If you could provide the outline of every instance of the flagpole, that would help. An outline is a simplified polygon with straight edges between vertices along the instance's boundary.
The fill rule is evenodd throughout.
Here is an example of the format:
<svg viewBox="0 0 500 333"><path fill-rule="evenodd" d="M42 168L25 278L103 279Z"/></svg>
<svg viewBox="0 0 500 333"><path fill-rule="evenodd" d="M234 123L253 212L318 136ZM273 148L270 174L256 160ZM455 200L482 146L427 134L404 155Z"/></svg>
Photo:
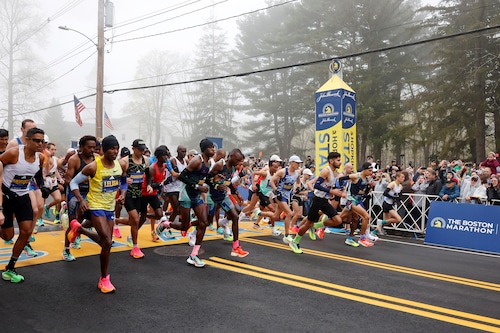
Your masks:
<svg viewBox="0 0 500 333"><path fill-rule="evenodd" d="M103 137L103 85L104 63L104 0L98 0L98 33L97 37L98 39L97 48L98 54L97 73L96 96L96 137L101 138Z"/></svg>

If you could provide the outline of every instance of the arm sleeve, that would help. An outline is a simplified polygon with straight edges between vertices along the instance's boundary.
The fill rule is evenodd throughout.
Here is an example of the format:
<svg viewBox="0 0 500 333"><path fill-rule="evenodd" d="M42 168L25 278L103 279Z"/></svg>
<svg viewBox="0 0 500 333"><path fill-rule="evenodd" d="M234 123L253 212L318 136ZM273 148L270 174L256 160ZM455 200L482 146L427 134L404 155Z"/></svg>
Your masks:
<svg viewBox="0 0 500 333"><path fill-rule="evenodd" d="M168 171L172 171L173 169L172 164L169 158L168 160L167 158L166 162L166 166Z"/></svg>
<svg viewBox="0 0 500 333"><path fill-rule="evenodd" d="M127 191L128 187L127 177L125 176L121 176L120 179L120 191L124 192Z"/></svg>
<svg viewBox="0 0 500 333"><path fill-rule="evenodd" d="M324 182L324 178L319 176L314 184L314 189L315 189L328 193L331 191L326 187L322 185Z"/></svg>
<svg viewBox="0 0 500 333"><path fill-rule="evenodd" d="M78 185L88 179L88 177L82 174L81 170L71 181L70 184L70 188L72 191L76 189L78 189Z"/></svg>
<svg viewBox="0 0 500 333"><path fill-rule="evenodd" d="M383 195L391 199L394 199L394 196L393 196L388 193L392 190L391 189L387 187L384 192Z"/></svg>
<svg viewBox="0 0 500 333"><path fill-rule="evenodd" d="M42 187L44 185L44 181L42 172L42 168L40 168L36 174L34 176L35 181L38 186L38 187Z"/></svg>
<svg viewBox="0 0 500 333"><path fill-rule="evenodd" d="M197 186L197 183L188 177L188 176L190 172L186 169L184 169L179 176L178 179L186 184L190 186L195 187L196 184Z"/></svg>

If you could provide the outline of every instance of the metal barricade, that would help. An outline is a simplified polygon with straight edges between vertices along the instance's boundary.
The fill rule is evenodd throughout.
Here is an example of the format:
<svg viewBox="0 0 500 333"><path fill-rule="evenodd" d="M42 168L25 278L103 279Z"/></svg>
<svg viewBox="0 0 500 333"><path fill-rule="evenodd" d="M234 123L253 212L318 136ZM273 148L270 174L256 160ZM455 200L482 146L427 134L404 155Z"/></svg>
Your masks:
<svg viewBox="0 0 500 333"><path fill-rule="evenodd" d="M414 233L415 238L425 235L426 226L430 204L433 201L440 200L439 196L426 195L422 194L415 194L403 193L402 198L395 206L395 208L402 219L401 222L388 225L384 228L405 232ZM376 228L377 219L383 219L382 212L383 193L381 192L373 191L371 199L367 211L369 212L371 219L371 225Z"/></svg>

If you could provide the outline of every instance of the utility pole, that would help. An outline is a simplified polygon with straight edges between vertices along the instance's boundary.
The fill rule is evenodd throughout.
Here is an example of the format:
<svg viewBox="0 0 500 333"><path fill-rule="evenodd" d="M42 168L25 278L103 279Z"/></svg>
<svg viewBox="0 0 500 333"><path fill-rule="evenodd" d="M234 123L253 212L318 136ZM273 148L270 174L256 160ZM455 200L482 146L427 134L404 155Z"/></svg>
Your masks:
<svg viewBox="0 0 500 333"><path fill-rule="evenodd" d="M97 46L98 59L97 68L97 73L96 96L96 137L101 138L103 137L103 91L104 69L104 0L98 0L98 23L97 31L98 29L97 39L98 37Z"/></svg>

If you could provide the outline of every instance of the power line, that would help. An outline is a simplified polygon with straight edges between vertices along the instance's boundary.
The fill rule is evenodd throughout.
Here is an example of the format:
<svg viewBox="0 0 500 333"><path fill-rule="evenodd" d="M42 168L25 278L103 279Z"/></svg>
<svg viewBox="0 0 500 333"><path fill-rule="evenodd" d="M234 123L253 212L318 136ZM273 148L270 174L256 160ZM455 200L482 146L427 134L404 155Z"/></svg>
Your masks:
<svg viewBox="0 0 500 333"><path fill-rule="evenodd" d="M276 67L265 69L234 74L205 78L196 79L170 83L154 85L127 88L103 91L105 93L112 94L116 92L128 91L154 88L178 85L232 78L237 78L251 75L297 67L301 67L308 66L325 62L329 62L335 59L343 59L357 57L375 53L379 53L407 47L420 45L454 38L499 29L500 25L494 25L496 26L485 27L463 32L430 38L419 41L412 42L370 50L362 51L331 58L323 59L283 66ZM39 112L74 102L72 101L69 101L43 108L25 112L19 114L22 115ZM97 95L94 93L80 98L80 100Z"/></svg>
<svg viewBox="0 0 500 333"><path fill-rule="evenodd" d="M231 16L225 18L203 23L182 28L175 29L159 33L142 36L114 41L114 43L117 43L129 41L154 37L167 34L183 31L201 27L229 20L241 17L249 14L253 14L261 11L277 7L290 3L298 1L299 0L290 0L285 2L273 5L263 8ZM180 15L171 19L178 18L184 15ZM209 6L202 8L203 10L211 6ZM125 34L121 34L114 37L117 37ZM191 14L191 12L187 14Z"/></svg>

